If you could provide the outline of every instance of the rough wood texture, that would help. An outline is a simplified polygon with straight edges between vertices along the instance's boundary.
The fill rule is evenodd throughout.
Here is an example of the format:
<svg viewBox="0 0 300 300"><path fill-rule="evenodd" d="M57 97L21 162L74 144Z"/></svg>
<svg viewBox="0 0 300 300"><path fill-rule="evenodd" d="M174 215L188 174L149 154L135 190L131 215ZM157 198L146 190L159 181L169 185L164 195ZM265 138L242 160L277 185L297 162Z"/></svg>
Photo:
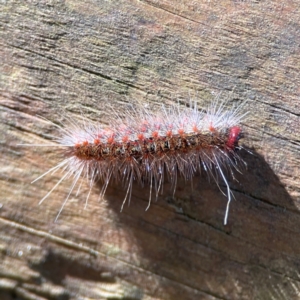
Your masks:
<svg viewBox="0 0 300 300"><path fill-rule="evenodd" d="M116 1L70 0L62 1L1 1L0 128L0 250L0 299L274 299L299 299L300 287L300 184L299 180L300 52L300 1L208 1L172 0ZM50 148L20 147L19 143L47 144L57 129L43 119L59 122L66 112L70 117L82 113L92 119L104 122L112 107L116 109L129 102L168 103L195 95L202 107L219 93L237 103L248 100L245 109L252 112L244 127L248 133L244 141L245 146L252 149L253 156L245 151L241 154L249 167L231 184L236 199L231 206L228 226L222 226L226 200L215 185L202 178L195 181L193 190L182 181L173 200L166 184L165 193L145 212L149 190L135 187L130 207L119 213L124 191L118 187L110 187L105 201L97 203L99 188L94 188L86 210L84 209L86 185L81 194L68 202L57 223L52 222L68 192L69 182L64 183L39 207L38 202L54 185L61 174L54 174L31 185L31 181L59 162L59 155Z"/></svg>

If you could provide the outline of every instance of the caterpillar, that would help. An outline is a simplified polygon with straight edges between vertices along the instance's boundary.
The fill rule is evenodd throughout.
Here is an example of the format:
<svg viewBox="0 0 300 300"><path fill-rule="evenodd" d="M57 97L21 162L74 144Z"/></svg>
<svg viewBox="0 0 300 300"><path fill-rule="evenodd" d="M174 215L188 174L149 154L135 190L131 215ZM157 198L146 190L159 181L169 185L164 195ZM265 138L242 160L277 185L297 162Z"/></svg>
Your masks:
<svg viewBox="0 0 300 300"><path fill-rule="evenodd" d="M130 202L134 180L143 186L149 185L149 201L146 211L149 207L153 196L157 199L166 177L169 181L175 194L178 175L190 182L199 172L204 172L218 183L220 179L226 186L226 194L220 189L228 197L224 219L224 226L228 220L229 206L233 195L226 176L229 172L234 179L233 171L239 171L240 165L245 163L238 153L241 148L239 141L244 135L240 124L248 112L244 113L241 107L226 109L226 101L221 102L217 100L205 110L198 110L196 102L183 107L178 104L174 104L169 107L163 105L157 110L150 109L146 106L132 106L121 113L114 113L109 120L109 127L86 120L76 120L68 119L66 123L61 125L56 125L58 129L58 137L54 138L55 145L62 147L64 159L46 172L33 181L34 183L43 177L59 170L63 170L63 175L50 191L40 200L41 204L52 192L59 185L67 178L74 177L70 190L59 211L56 221L81 177L85 177L89 182L90 189L86 199L88 199L94 183L100 181L102 185L100 197L104 197L108 184L113 180L121 183L125 188L125 196L121 208L121 212L125 203Z"/></svg>

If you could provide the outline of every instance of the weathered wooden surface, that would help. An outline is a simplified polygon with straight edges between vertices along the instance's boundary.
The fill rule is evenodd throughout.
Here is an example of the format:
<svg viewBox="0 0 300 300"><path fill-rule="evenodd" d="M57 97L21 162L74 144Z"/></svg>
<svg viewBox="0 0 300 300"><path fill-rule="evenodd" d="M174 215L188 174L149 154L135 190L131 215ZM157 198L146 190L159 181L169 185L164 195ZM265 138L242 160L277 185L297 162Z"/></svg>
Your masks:
<svg viewBox="0 0 300 300"><path fill-rule="evenodd" d="M299 180L300 52L300 1L91 1L23 1L1 1L0 128L0 250L0 299L299 299L300 281L300 184ZM200 178L192 189L181 182L175 199L171 198L167 184L163 195L145 212L148 190L135 187L130 207L119 213L124 191L115 187L109 188L105 202L97 203L99 188L95 187L85 210L85 192L69 200L57 223L52 222L68 192L69 183L64 183L39 207L38 202L54 185L61 174L51 175L31 185L31 181L59 162L60 158L53 148L20 147L19 143L47 144L57 130L40 117L58 122L66 111L70 117L81 113L102 123L110 112L107 102L116 109L127 102L169 102L195 95L203 107L220 92L238 103L248 100L245 109L251 113L244 127L248 133L243 143L254 152L252 156L245 151L241 154L248 164L248 170L231 182L236 200L232 203L228 226L222 226L226 199L215 186Z"/></svg>

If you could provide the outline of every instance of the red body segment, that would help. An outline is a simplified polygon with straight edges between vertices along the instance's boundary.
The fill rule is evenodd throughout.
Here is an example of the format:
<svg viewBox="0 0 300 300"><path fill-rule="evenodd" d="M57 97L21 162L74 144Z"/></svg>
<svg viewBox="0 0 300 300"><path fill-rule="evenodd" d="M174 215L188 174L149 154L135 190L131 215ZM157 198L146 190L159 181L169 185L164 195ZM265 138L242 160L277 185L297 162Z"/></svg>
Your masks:
<svg viewBox="0 0 300 300"><path fill-rule="evenodd" d="M229 133L229 137L226 144L229 148L233 149L237 146L239 138L240 138L241 128L238 126L233 126L232 128L231 126Z"/></svg>

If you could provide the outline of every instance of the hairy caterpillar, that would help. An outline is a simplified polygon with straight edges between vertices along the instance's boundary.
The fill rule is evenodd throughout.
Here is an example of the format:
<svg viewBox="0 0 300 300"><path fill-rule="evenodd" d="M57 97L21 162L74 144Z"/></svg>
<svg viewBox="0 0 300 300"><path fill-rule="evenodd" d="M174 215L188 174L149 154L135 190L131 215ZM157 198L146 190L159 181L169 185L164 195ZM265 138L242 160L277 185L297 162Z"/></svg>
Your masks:
<svg viewBox="0 0 300 300"><path fill-rule="evenodd" d="M240 123L247 113L242 113L241 106L230 110L226 109L225 102L216 101L210 105L207 110L198 110L196 104L183 107L175 104L168 108L162 105L160 110L154 111L146 107L134 107L133 105L122 114L116 114L110 118L110 125L107 127L87 121L76 121L69 119L66 124L59 126L59 137L55 139L56 145L63 148L65 159L33 181L34 182L48 174L61 170L65 173L62 177L40 202L41 204L63 180L73 176L73 182L69 192L56 218L57 219L75 187L81 177L88 178L90 188L87 199L95 182L98 181L103 182L100 197L104 196L107 186L112 179L121 183L125 187L126 191L121 210L121 212L126 201L130 201L133 183L135 181L142 185L149 185L149 203L146 210L150 207L153 190L156 198L161 190L165 176L171 182L174 193L176 189L177 177L181 176L186 180L191 180L197 173L204 171L217 182L222 179L226 187L227 203L224 221L226 226L232 193L225 175L229 172L233 177L233 170L239 171L239 164L244 163L237 151L242 147L237 144L242 136Z"/></svg>

